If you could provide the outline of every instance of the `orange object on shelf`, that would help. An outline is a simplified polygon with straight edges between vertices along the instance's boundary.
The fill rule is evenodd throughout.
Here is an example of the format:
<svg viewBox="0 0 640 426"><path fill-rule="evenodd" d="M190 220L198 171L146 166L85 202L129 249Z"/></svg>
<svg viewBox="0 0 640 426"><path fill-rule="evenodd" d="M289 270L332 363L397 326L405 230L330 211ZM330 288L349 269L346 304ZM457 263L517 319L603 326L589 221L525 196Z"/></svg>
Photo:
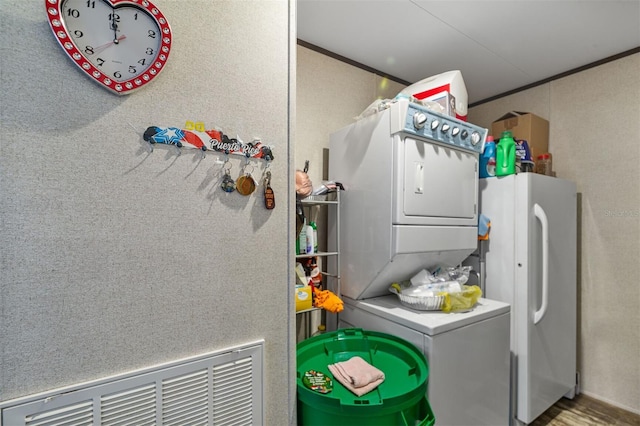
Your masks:
<svg viewBox="0 0 640 426"><path fill-rule="evenodd" d="M324 309L333 313L337 313L342 311L344 309L343 305L343 301L336 295L332 292L328 290L322 290L314 289L314 293L315 297L314 304L315 307Z"/></svg>

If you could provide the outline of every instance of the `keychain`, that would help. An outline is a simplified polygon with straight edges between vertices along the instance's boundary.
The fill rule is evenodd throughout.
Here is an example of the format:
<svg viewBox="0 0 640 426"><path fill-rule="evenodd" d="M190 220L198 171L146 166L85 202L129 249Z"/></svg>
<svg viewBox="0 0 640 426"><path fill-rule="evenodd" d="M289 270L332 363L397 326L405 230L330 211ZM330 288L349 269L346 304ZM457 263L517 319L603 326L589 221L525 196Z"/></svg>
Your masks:
<svg viewBox="0 0 640 426"><path fill-rule="evenodd" d="M226 192L229 193L233 192L236 188L236 185L234 181L231 177L230 174L230 170L232 166L230 162L226 160L224 165L223 166L224 172L224 176L221 184L221 188ZM227 164L230 167L226 167Z"/></svg>
<svg viewBox="0 0 640 426"><path fill-rule="evenodd" d="M270 185L271 176L271 172L267 169L266 176L264 179L264 194L265 208L270 210L275 208L275 196L273 191Z"/></svg>
<svg viewBox="0 0 640 426"><path fill-rule="evenodd" d="M256 187L255 181L251 175L251 173L246 171L248 165L248 159L244 169L245 173L242 176L238 177L236 184L236 188L238 192L242 195L247 196L251 194L255 191ZM253 170L253 165L251 169Z"/></svg>

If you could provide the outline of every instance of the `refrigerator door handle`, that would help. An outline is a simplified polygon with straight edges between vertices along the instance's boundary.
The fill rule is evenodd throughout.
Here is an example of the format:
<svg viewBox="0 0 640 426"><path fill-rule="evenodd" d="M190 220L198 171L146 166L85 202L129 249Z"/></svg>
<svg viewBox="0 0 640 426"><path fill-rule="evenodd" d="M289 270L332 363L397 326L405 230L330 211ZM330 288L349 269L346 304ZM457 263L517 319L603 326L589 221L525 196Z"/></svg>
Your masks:
<svg viewBox="0 0 640 426"><path fill-rule="evenodd" d="M548 265L549 233L548 220L545 211L539 204L535 204L533 208L534 214L541 224L542 228L542 303L540 309L534 313L534 324L538 324L542 319L547 311L548 301Z"/></svg>

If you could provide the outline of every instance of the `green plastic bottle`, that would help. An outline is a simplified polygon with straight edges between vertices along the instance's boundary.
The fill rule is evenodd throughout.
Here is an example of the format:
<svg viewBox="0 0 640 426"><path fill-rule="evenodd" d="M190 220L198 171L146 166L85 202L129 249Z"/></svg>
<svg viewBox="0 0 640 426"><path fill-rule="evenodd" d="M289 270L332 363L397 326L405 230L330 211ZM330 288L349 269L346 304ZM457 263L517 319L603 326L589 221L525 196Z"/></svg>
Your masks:
<svg viewBox="0 0 640 426"><path fill-rule="evenodd" d="M310 224L311 229L312 227L313 243L313 253L318 253L318 240L317 225L315 221L311 221Z"/></svg>
<svg viewBox="0 0 640 426"><path fill-rule="evenodd" d="M516 144L511 131L504 131L496 148L496 176L504 176L516 173L515 172L516 156Z"/></svg>

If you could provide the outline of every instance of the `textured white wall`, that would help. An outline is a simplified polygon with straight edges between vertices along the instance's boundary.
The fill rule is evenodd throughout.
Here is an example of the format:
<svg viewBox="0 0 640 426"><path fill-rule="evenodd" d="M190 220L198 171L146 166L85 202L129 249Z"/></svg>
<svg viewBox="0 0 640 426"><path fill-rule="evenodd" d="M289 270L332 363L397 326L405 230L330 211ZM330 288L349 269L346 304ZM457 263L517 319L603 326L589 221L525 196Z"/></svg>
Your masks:
<svg viewBox="0 0 640 426"><path fill-rule="evenodd" d="M637 269L640 250L640 119L640 53L551 82L547 84L470 109L469 121L486 126L510 110L531 111L550 121L550 150L557 176L576 182L581 202L579 209L579 293L578 368L581 374L583 392L640 414L640 309L640 289Z"/></svg>
<svg viewBox="0 0 640 426"><path fill-rule="evenodd" d="M289 78L296 74L290 63L292 4L287 1L154 0L171 24L175 40L166 70L147 87L124 98L113 95L92 82L65 56L50 32L42 0L0 0L1 116L0 171L0 401L123 372L262 338L266 340L266 418L269 424L288 424L294 414L292 406L294 356L292 303L287 283L292 266L289 253L291 172L289 164ZM186 120L200 121L248 141L257 136L274 146L273 181L277 206L272 212L263 208L262 186L251 197L224 193L219 187L222 167L213 153L202 159L196 150L177 156L175 150L157 146L152 154L140 134L149 125L182 127ZM240 158L233 160L232 176L240 175ZM255 162L254 175L259 178L265 165Z"/></svg>
<svg viewBox="0 0 640 426"><path fill-rule="evenodd" d="M351 123L375 100L395 97L405 86L344 63L304 47L297 46L297 106L295 156L295 166L302 170L305 160L310 160L309 176L315 186L321 185L322 171L322 148L328 148L330 134Z"/></svg>

